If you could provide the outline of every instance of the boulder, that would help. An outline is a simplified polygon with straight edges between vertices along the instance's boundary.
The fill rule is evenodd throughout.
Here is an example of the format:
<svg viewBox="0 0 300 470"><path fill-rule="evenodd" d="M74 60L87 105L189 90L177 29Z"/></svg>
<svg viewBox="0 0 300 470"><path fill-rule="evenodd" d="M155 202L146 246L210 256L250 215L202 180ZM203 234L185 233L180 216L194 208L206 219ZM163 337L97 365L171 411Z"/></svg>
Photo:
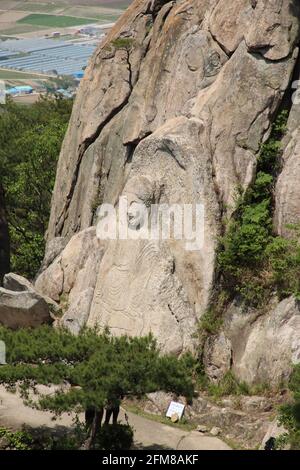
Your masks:
<svg viewBox="0 0 300 470"><path fill-rule="evenodd" d="M273 404L272 400L266 397L262 396L245 396L241 398L240 397L240 402L241 408L244 411L248 413L255 412L266 412L272 410L273 406Z"/></svg>
<svg viewBox="0 0 300 470"><path fill-rule="evenodd" d="M19 275L14 273L9 273L4 276L3 285L3 286L6 290L10 290L16 292L21 292L33 290L33 287L32 283L22 276Z"/></svg>
<svg viewBox="0 0 300 470"><path fill-rule="evenodd" d="M45 324L50 324L52 321L48 305L44 299L36 293L32 291L14 292L0 287L0 323L5 326L14 329L25 327L36 327Z"/></svg>
<svg viewBox="0 0 300 470"><path fill-rule="evenodd" d="M197 426L196 430L201 433L207 433L208 431L208 427L205 425L197 425Z"/></svg>
<svg viewBox="0 0 300 470"><path fill-rule="evenodd" d="M172 401L176 398L173 394L164 392L165 391L159 391L155 392L149 393L147 395L147 399L151 402L146 404L148 411L153 412L158 412L159 414L163 414L165 415L167 411L171 401Z"/></svg>
<svg viewBox="0 0 300 470"><path fill-rule="evenodd" d="M60 307L54 300L47 296L41 294L37 292L32 283L22 276L14 273L9 273L4 276L3 285L5 289L15 292L23 292L28 291L33 293L37 293L39 296L43 298L48 305L51 313L55 314L59 313Z"/></svg>
<svg viewBox="0 0 300 470"><path fill-rule="evenodd" d="M214 436L216 436L220 435L222 431L221 428L217 427L213 427L210 431L210 434Z"/></svg>

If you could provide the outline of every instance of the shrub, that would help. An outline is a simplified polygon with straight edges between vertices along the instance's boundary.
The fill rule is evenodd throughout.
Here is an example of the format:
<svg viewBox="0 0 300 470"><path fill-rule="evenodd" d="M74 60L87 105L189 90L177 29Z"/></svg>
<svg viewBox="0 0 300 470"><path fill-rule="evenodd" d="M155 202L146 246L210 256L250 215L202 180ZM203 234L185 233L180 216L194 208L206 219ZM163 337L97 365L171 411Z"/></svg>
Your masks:
<svg viewBox="0 0 300 470"><path fill-rule="evenodd" d="M95 445L95 449L100 450L107 450L111 451L120 450L129 450L133 443L133 435L134 435L132 427L128 425L118 424L113 425L104 425L101 429L97 437Z"/></svg>
<svg viewBox="0 0 300 470"><path fill-rule="evenodd" d="M218 256L218 264L222 279L223 287L233 296L240 295L246 304L256 307L262 307L268 300L273 291L277 291L280 299L293 294L300 299L300 259L299 228L294 238L287 240L275 235L272 228L273 206L273 201L272 197L275 178L280 166L281 146L281 139L286 129L287 112L282 112L273 125L271 137L267 143L263 144L258 161L258 169L255 181L244 194L239 193L236 210L224 236L220 240L220 248Z"/></svg>
<svg viewBox="0 0 300 470"><path fill-rule="evenodd" d="M203 314L199 322L200 330L213 335L217 333L221 327L222 325L222 320L218 315L218 314L215 309L211 307Z"/></svg>
<svg viewBox="0 0 300 470"><path fill-rule="evenodd" d="M300 366L299 364L294 367L294 369L290 379L289 386L290 389L293 393L293 403L286 404L280 408L279 423L285 427L288 431L288 435L283 437L283 442L279 444L282 445L289 443L292 450L300 450Z"/></svg>
<svg viewBox="0 0 300 470"><path fill-rule="evenodd" d="M216 398L220 398L224 396L233 395L248 395L250 392L249 387L244 383L240 383L235 377L233 373L229 370L224 376L218 383L214 383L210 382L207 386L207 390L210 395Z"/></svg>
<svg viewBox="0 0 300 470"><path fill-rule="evenodd" d="M133 47L134 43L134 39L132 38L118 38L112 41L112 43L115 49L122 49L129 50Z"/></svg>
<svg viewBox="0 0 300 470"><path fill-rule="evenodd" d="M14 432L10 431L5 428L1 427L0 430L0 438L6 438L8 442L8 446L10 449L21 450L30 450L32 446L33 441L32 438L28 432L24 431L18 431Z"/></svg>

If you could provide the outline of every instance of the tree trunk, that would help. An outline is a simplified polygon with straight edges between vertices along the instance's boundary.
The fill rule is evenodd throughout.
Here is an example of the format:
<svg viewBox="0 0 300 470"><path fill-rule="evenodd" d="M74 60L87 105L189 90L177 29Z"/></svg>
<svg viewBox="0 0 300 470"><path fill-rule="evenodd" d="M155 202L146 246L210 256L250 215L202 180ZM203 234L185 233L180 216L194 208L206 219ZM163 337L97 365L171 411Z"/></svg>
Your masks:
<svg viewBox="0 0 300 470"><path fill-rule="evenodd" d="M2 285L4 275L10 271L10 252L9 235L8 226L6 218L5 204L4 197L4 192L2 186L0 182L0 285Z"/></svg>
<svg viewBox="0 0 300 470"><path fill-rule="evenodd" d="M103 408L99 409L87 409L85 413L85 417L88 434L88 436L82 447L84 449L89 450L93 448L95 444L95 440L97 435L101 428L101 425L104 412Z"/></svg>

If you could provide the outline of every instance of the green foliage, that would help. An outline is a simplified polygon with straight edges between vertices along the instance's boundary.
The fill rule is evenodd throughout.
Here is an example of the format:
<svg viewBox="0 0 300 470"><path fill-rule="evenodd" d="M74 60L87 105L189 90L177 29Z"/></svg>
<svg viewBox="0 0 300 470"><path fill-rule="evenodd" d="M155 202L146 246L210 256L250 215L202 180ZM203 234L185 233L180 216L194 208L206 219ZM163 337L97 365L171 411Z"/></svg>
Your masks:
<svg viewBox="0 0 300 470"><path fill-rule="evenodd" d="M30 450L32 446L32 438L28 432L24 431L20 431L12 432L6 429L7 428L0 427L0 439L2 438L6 438L8 442L8 446L10 449L19 450Z"/></svg>
<svg viewBox="0 0 300 470"><path fill-rule="evenodd" d="M61 76L49 79L49 81L44 83L44 85L46 89L49 93L55 93L59 89L63 89L67 90L69 88L75 88L77 85L76 79L71 76L67 75L61 75Z"/></svg>
<svg viewBox="0 0 300 470"><path fill-rule="evenodd" d="M148 21L146 25L146 31L147 35L150 34L151 31L153 27L153 23L152 21Z"/></svg>
<svg viewBox="0 0 300 470"><path fill-rule="evenodd" d="M44 252L44 235L48 223L52 191L54 184L57 161L62 141L66 131L72 107L72 101L59 98L44 98L31 106L21 106L10 100L4 105L0 105L0 173L1 183L4 187L11 241L11 269L32 279L39 268Z"/></svg>
<svg viewBox="0 0 300 470"><path fill-rule="evenodd" d="M282 442L278 442L281 447L288 443L292 450L300 450L300 364L295 366L290 379L289 386L290 389L293 393L293 402L285 405L280 408L279 423L285 427L288 431L288 435L285 434L282 438Z"/></svg>
<svg viewBox="0 0 300 470"><path fill-rule="evenodd" d="M300 298L299 276L300 272L300 258L299 229L296 238L288 240L274 235L272 229L272 220L274 179L279 169L281 150L281 140L286 129L287 112L283 112L279 116L273 126L270 139L262 146L258 162L258 169L255 181L245 194L240 193L237 202L237 207L232 220L228 225L227 231L220 241L220 251L218 257L219 270L222 274L223 286L233 296L240 295L246 304L258 307L263 306L269 298L271 293L276 290L280 298L293 294Z"/></svg>
<svg viewBox="0 0 300 470"><path fill-rule="evenodd" d="M281 299L290 295L293 294L297 300L300 300L300 245L299 240L300 230L300 226L298 225L294 227L290 226L290 238L288 240L281 237L274 237L267 247L266 254L268 260L272 283L276 286L279 297Z"/></svg>
<svg viewBox="0 0 300 470"><path fill-rule="evenodd" d="M47 435L40 434L39 436L33 436L33 443L32 447L35 449L50 450L78 450L82 448L87 438L87 433L86 426L77 419L74 428L67 433L63 433L53 432ZM118 423L114 425L104 425L98 432L94 445L94 450L126 450L130 449L133 443L133 438L134 432L131 426Z"/></svg>
<svg viewBox="0 0 300 470"><path fill-rule="evenodd" d="M126 450L130 449L133 443L133 429L128 425L118 424L113 425L105 425L101 428L99 433L98 433L95 445L95 450L107 450L111 451L120 450Z"/></svg>
<svg viewBox="0 0 300 470"><path fill-rule="evenodd" d="M2 365L0 369L0 382L9 387L19 386L25 403L30 406L49 410L56 415L72 411L76 413L90 409L99 411L105 407L119 406L124 397L142 397L145 393L163 390L186 396L190 401L194 393L192 371L196 361L188 354L179 359L173 355L161 355L152 336L139 338L113 337L107 331L101 334L95 329L84 329L78 336L74 336L68 331L44 326L32 330L28 329L11 330L0 326L0 340L5 341L7 365ZM83 431L79 425L77 434L65 436L62 440L49 441L47 448L78 448L80 442L87 442L95 448L111 450L129 448L132 442L132 430L129 426L114 425L96 429L95 434L90 434L90 426ZM70 384L68 388L59 387L54 394L42 395L37 392L37 384L52 385L61 385L66 383ZM34 393L33 397L28 393L31 389Z"/></svg>
<svg viewBox="0 0 300 470"><path fill-rule="evenodd" d="M36 384L60 384L67 382L73 385L68 391L60 390L52 396L39 396L39 406L59 414L64 411L77 410L91 408L101 408L108 404L119 404L123 397L130 395L140 397L147 392L162 390L173 392L179 395L184 395L190 399L193 395L193 388L192 377L188 374L189 368L187 357L179 359L172 355L161 356L157 348L155 340L150 336L142 338L112 337L108 333L100 334L95 330L86 329L82 333L75 337L65 330L58 330L44 326L33 330L21 329L15 332L9 330L3 327L0 328L0 338L6 345L8 365L0 366L0 383L12 385L17 383L23 387L25 399L27 390L35 388Z"/></svg>
<svg viewBox="0 0 300 470"><path fill-rule="evenodd" d="M211 307L203 314L200 320L200 329L205 332L212 335L216 334L218 332L222 325L222 320L217 314L215 309Z"/></svg>
<svg viewBox="0 0 300 470"><path fill-rule="evenodd" d="M230 300L230 296L227 291L224 289L214 293L214 297L211 302L210 306L204 313L201 317L198 323L198 329L197 333L199 342L199 345L205 346L204 345L207 336L217 334L221 328L223 324L222 315L228 304ZM200 376L202 373L200 371Z"/></svg>
<svg viewBox="0 0 300 470"><path fill-rule="evenodd" d="M238 382L233 373L229 370L224 376L218 383L207 382L204 388L209 394L211 396L217 399L225 396L232 395L250 395L250 390L246 383L242 383Z"/></svg>
<svg viewBox="0 0 300 470"><path fill-rule="evenodd" d="M129 50L133 47L134 43L134 39L132 38L118 38L112 41L112 43L115 49L122 49Z"/></svg>

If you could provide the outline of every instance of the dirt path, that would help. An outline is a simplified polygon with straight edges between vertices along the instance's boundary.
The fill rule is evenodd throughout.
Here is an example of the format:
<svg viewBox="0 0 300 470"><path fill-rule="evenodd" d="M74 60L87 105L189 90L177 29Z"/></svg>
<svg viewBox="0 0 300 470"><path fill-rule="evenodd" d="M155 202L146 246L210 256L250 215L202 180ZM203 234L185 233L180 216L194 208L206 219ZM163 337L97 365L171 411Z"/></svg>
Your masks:
<svg viewBox="0 0 300 470"><path fill-rule="evenodd" d="M143 417L127 412L129 424L134 427L135 443L137 449L147 448L145 449L200 450L230 450L229 446L219 439L215 437L203 436L194 430L190 432L149 420ZM32 427L59 428L72 426L73 415L64 414L58 419L54 421L51 413L33 409L24 405L22 400L18 394L13 394L5 390L4 386L0 386L0 425L13 430L20 429L24 423ZM122 410L121 415L121 421L125 422L124 412Z"/></svg>

